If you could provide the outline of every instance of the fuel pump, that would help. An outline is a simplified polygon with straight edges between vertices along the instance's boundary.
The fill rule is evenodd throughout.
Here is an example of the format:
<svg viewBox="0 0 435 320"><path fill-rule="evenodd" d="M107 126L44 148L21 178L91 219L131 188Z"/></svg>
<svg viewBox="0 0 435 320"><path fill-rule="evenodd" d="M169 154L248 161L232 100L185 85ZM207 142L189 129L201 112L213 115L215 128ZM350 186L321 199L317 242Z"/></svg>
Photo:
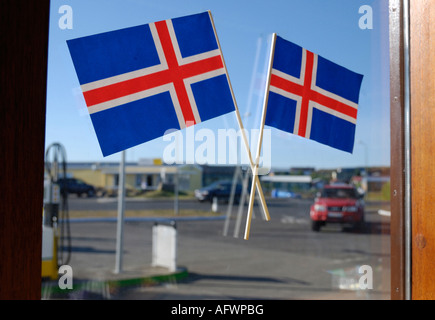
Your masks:
<svg viewBox="0 0 435 320"><path fill-rule="evenodd" d="M69 262L71 254L71 241L69 224L68 195L67 189L60 185L60 178L66 177L67 173L65 148L60 143L53 143L47 148L45 156L44 198L42 234L42 277L54 280L58 277L58 267ZM68 243L65 245L65 239Z"/></svg>

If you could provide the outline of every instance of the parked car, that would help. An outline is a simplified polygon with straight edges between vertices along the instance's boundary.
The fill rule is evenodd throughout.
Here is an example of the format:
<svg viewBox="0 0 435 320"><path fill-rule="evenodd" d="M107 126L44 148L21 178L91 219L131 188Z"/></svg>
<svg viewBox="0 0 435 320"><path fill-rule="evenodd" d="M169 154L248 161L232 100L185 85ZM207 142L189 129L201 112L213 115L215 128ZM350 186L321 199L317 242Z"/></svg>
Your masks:
<svg viewBox="0 0 435 320"><path fill-rule="evenodd" d="M310 210L311 225L313 231L320 231L321 227L331 223L339 223L345 225L350 225L354 228L357 229L362 227L364 223L364 203L362 198L354 186L345 184L336 184L332 185L327 185L318 193Z"/></svg>
<svg viewBox="0 0 435 320"><path fill-rule="evenodd" d="M272 199L273 198L290 198L301 199L301 195L297 193L285 190L273 189L271 192Z"/></svg>
<svg viewBox="0 0 435 320"><path fill-rule="evenodd" d="M195 190L195 196L200 202L207 201L212 202L215 197L219 200L229 201L231 195L232 185L232 181L218 181L200 189ZM234 196L234 200L237 201L239 200L242 192L242 185L237 183Z"/></svg>
<svg viewBox="0 0 435 320"><path fill-rule="evenodd" d="M74 178L62 178L58 180L59 185L61 194L75 194L79 197L83 195L88 195L86 196L91 197L95 196L96 192L95 187L87 183L80 179Z"/></svg>

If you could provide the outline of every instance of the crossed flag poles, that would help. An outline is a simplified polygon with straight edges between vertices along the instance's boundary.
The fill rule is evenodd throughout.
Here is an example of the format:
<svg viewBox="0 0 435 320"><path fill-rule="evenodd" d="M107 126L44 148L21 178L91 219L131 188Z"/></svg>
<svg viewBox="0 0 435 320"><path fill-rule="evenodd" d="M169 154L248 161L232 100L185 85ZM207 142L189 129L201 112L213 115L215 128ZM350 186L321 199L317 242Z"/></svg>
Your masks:
<svg viewBox="0 0 435 320"><path fill-rule="evenodd" d="M263 128L264 126L263 124L260 132L259 143L260 147L257 153L256 162L254 163L248 141L244 127L238 107L235 99L234 98L235 113L238 124L241 132L243 142L248 156L249 162L253 176L250 200L250 210L248 211L247 224L247 231L245 231L244 239L247 240L249 239L249 233L250 225L252 218L252 213L253 201L255 194L256 189L260 198L260 202L265 220L267 221L271 220L260 181L258 177L258 165L261 146ZM228 81L233 98L234 95L230 80L228 77ZM209 13L210 17L213 27L214 31L215 29L214 23L210 11ZM215 35L219 48L220 48L219 40L216 33ZM226 70L225 62L222 55L222 59L225 70Z"/></svg>
<svg viewBox="0 0 435 320"><path fill-rule="evenodd" d="M249 203L248 210L247 220L244 237L245 241L249 239L249 234L252 217L253 204L255 195L256 188L260 198L260 202L263 210L264 219L269 222L270 216L264 196L260 181L258 177L258 167L261 148L263 132L264 124L260 131L259 141L259 145L257 151L257 155L254 163L247 139L238 109L236 109L236 115L239 126L242 133L242 137L248 156L253 177Z"/></svg>
<svg viewBox="0 0 435 320"><path fill-rule="evenodd" d="M246 228L244 237L245 241L249 239L249 234L250 226L252 218L252 211L255 192L257 190L259 196L263 214L266 221L270 221L270 216L260 181L258 177L258 166L261 148L262 139L264 126L264 119L262 127L260 131L259 144L255 163L254 163L246 134L240 113L235 99L234 98L235 113L236 117L241 133L242 138L248 157L250 167L253 175L251 192L248 212ZM228 77L228 81L233 97L234 95L230 81ZM211 21L214 29L215 29L213 20L210 12L209 12ZM216 33L216 39L220 48L219 40ZM223 65L226 70L225 62L222 56Z"/></svg>
<svg viewBox="0 0 435 320"><path fill-rule="evenodd" d="M266 80L266 91L264 97L263 109L261 119L260 130L258 142L257 151L255 159L255 164L251 165L253 178L253 181L258 181L258 169L261 151L262 145L263 135L266 118L269 84L270 86L271 72L273 61L274 49L276 41L276 33L273 33L272 38L272 46L270 52L269 64L268 73ZM252 183L248 208L247 218L244 236L245 241L249 239L250 229L251 224L255 193L254 183ZM270 220L267 212L266 222ZM259 192L260 200L263 195L262 193Z"/></svg>
<svg viewBox="0 0 435 320"><path fill-rule="evenodd" d="M247 219L247 223L244 237L245 241L249 239L249 234L250 226L252 218L252 214L253 202L255 194L256 189L258 193L260 198L260 203L262 207L263 214L266 221L270 221L270 216L260 181L258 177L258 167L259 159L261 148L262 138L264 126L264 120L262 127L260 131L259 144L255 163L254 163L248 141L239 110L235 102L235 111L236 117L241 133L243 142L247 153L252 174L253 174L252 185ZM232 89L230 81L228 80L232 93ZM219 40L216 34L216 38L219 45ZM213 19L211 19L213 25L214 27ZM224 64L225 67L225 61Z"/></svg>

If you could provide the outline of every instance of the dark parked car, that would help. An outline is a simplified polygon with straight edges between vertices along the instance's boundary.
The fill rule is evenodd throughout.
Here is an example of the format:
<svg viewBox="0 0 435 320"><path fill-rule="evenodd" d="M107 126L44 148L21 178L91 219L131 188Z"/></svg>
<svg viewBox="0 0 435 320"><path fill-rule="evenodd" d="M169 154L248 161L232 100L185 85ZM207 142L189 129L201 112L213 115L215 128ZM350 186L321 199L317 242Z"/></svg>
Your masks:
<svg viewBox="0 0 435 320"><path fill-rule="evenodd" d="M86 196L91 197L95 196L96 192L95 187L89 184L88 184L82 180L75 178L62 178L58 181L60 188L61 194L65 194L67 191L67 194L76 194L77 196L88 195Z"/></svg>
<svg viewBox="0 0 435 320"><path fill-rule="evenodd" d="M218 181L200 189L195 190L195 196L198 200L202 202L204 201L208 201L212 202L215 196L218 200L228 201L231 195L232 185L232 181ZM237 202L240 198L242 191L242 184L236 184L234 199Z"/></svg>
<svg viewBox="0 0 435 320"><path fill-rule="evenodd" d="M364 203L361 196L353 186L342 184L344 185L337 184L339 185L326 185L317 196L310 210L310 215L313 231L319 231L321 227L329 223L333 223L348 224L357 229L362 227L364 223Z"/></svg>

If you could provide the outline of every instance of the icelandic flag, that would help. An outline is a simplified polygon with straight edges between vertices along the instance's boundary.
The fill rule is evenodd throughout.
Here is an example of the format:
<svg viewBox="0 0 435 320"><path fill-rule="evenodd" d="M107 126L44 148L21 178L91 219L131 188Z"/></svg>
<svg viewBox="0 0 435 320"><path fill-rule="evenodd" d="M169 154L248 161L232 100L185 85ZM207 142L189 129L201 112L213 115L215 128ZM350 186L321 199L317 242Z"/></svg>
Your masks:
<svg viewBox="0 0 435 320"><path fill-rule="evenodd" d="M233 111L236 107L213 22L210 12L191 15L127 28L69 40L67 44L101 149L104 156L115 153L162 136L170 129L182 129Z"/></svg>
<svg viewBox="0 0 435 320"><path fill-rule="evenodd" d="M265 124L290 133L301 136L349 153L353 152L360 89L363 76L326 59L282 38L277 35L274 50L267 105Z"/></svg>

